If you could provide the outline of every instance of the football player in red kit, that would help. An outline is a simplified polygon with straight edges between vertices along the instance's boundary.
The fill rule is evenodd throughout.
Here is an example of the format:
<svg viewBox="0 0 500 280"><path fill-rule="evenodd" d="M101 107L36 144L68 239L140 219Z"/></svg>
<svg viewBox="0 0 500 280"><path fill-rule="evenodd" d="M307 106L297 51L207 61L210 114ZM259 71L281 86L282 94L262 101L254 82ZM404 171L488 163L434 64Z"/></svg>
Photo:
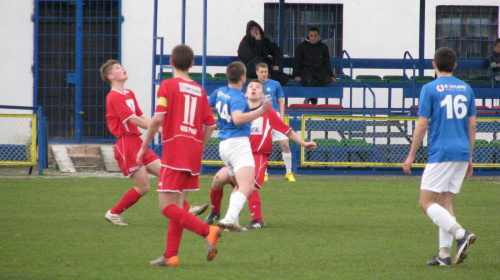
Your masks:
<svg viewBox="0 0 500 280"><path fill-rule="evenodd" d="M115 225L124 226L129 225L124 222L121 214L137 202L144 195L150 190L150 182L148 177L148 173L158 176L160 172L160 162L158 157L155 153L148 149L146 154L142 161L145 167L140 167L136 161L136 156L143 142L140 137L142 134L137 127L147 129L150 123L150 119L145 117L139 106L134 94L131 90L125 89L124 84L128 77L126 71L117 60L108 60L101 66L100 71L102 79L112 87L106 98L106 119L109 130L117 139L114 149L114 155L117 162L124 175L131 178L134 183L134 187L127 191L119 202L105 214L106 220ZM190 207L185 200L184 206L190 209L191 214L199 215L205 211L208 205ZM160 127L157 132L162 132Z"/></svg>
<svg viewBox="0 0 500 280"><path fill-rule="evenodd" d="M128 224L123 221L121 214L127 209L133 205L144 195L149 191L150 185L148 174L159 175L160 167L160 162L158 156L152 151L149 148L142 159L145 167L140 167L136 162L136 156L142 144L141 133L137 127L147 129L150 123L150 119L144 116L132 91L124 88L124 84L128 77L126 71L117 60L109 60L101 66L100 71L102 79L112 87L106 98L106 117L107 125L110 131L117 139L114 148L114 154L120 168L125 176L130 177L134 183L134 187L127 191L119 202L105 214L106 220L113 224L123 226ZM157 129L161 133L161 127Z"/></svg>
<svg viewBox="0 0 500 280"><path fill-rule="evenodd" d="M188 71L194 64L194 55L192 49L186 45L177 45L172 51L170 62L174 69L174 78L165 80L161 84L157 92L158 100L154 116L148 129L142 146L137 156L137 163L141 166L143 157L147 153L149 145L159 127L162 126L162 149L161 168L157 190L160 210L165 217L170 220L167 234L166 247L164 254L149 264L153 266L175 266L179 265L178 252L184 228L185 228L205 238L207 249L206 260L211 261L217 254L217 244L221 231L220 227L207 225L190 213L184 207L184 201L189 191L199 191L199 178L203 148L210 138L216 124L210 107L208 103L208 98L203 88L190 78Z"/></svg>

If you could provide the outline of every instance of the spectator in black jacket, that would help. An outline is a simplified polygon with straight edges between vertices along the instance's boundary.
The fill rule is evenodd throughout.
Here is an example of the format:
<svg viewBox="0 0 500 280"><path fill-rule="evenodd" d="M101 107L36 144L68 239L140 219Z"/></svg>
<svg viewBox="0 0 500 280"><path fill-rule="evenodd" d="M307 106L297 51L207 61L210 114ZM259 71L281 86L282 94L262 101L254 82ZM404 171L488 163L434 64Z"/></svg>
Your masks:
<svg viewBox="0 0 500 280"><path fill-rule="evenodd" d="M489 75L498 82L499 80L500 82L500 38L499 38L494 41L494 47L493 54L490 56L489 61L490 62Z"/></svg>
<svg viewBox="0 0 500 280"><path fill-rule="evenodd" d="M300 43L296 48L293 63L293 72L292 74L296 82L302 82L304 86L315 87L326 87L331 82L336 82L331 66L328 46L321 42L318 27L309 27L305 42ZM303 104L307 104L310 102L315 105L317 104L318 100L317 98L306 98Z"/></svg>
<svg viewBox="0 0 500 280"><path fill-rule="evenodd" d="M247 23L246 32L246 36L243 37L238 48L238 60L242 61L246 66L248 78L256 79L256 65L261 62L265 62L269 67L270 78L279 82L284 87L289 80L289 76L279 70L282 59L282 53L278 46L265 36L265 34L261 26L255 21L252 20Z"/></svg>

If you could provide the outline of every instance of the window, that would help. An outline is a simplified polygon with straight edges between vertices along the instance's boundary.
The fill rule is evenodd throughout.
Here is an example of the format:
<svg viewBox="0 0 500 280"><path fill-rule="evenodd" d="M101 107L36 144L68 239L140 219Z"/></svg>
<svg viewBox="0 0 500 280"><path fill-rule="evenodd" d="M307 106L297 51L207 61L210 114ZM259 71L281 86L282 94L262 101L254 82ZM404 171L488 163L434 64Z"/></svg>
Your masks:
<svg viewBox="0 0 500 280"><path fill-rule="evenodd" d="M294 56L295 47L305 39L309 27L314 26L320 28L320 37L323 43L328 44L331 57L338 57L342 55L343 19L343 5L335 4L285 4L285 20L283 54L286 56ZM265 9L264 20L266 36L273 42L279 43L279 3L265 3Z"/></svg>
<svg viewBox="0 0 500 280"><path fill-rule="evenodd" d="M105 117L105 99L110 87L101 80L99 72L100 65L108 59L120 59L121 0L78 1L70 0L35 0L35 47L34 51L35 59L34 71L35 75L35 83L34 106L41 106L47 119L49 140L74 141L81 142L82 140L101 141L112 141L113 137L107 128Z"/></svg>
<svg viewBox="0 0 500 280"><path fill-rule="evenodd" d="M436 12L436 48L443 47L448 47L454 49L457 53L457 57L461 59L472 58L487 58L492 54L494 40L498 37L498 7L486 6L438 6ZM460 70L456 75L483 75L487 72L478 70Z"/></svg>

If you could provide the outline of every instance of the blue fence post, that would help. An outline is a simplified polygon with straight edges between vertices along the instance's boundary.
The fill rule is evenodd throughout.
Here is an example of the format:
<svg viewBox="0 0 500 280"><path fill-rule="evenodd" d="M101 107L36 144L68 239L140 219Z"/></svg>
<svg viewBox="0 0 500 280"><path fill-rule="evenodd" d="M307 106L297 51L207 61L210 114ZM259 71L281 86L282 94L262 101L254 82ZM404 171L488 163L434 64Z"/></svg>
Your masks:
<svg viewBox="0 0 500 280"><path fill-rule="evenodd" d="M37 133L38 143L38 173L39 175L43 175L43 168L47 168L47 157L48 153L47 148L47 142L46 137L47 133L46 128L46 122L43 115L41 106L40 108L39 106L37 111L38 129Z"/></svg>

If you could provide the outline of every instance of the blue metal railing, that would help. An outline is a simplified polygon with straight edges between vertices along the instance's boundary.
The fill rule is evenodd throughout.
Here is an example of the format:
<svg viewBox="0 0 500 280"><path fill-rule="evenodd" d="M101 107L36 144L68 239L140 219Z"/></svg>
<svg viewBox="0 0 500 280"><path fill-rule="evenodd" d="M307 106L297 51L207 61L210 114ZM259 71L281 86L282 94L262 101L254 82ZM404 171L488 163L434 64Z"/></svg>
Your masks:
<svg viewBox="0 0 500 280"><path fill-rule="evenodd" d="M343 87L343 82L345 75L343 71L344 67L344 55L347 56L347 60L349 65L350 74L349 77L350 99L349 108L352 109L353 88L353 63L350 56L346 50L343 50L342 53L340 62L340 66L341 78L340 86Z"/></svg>

